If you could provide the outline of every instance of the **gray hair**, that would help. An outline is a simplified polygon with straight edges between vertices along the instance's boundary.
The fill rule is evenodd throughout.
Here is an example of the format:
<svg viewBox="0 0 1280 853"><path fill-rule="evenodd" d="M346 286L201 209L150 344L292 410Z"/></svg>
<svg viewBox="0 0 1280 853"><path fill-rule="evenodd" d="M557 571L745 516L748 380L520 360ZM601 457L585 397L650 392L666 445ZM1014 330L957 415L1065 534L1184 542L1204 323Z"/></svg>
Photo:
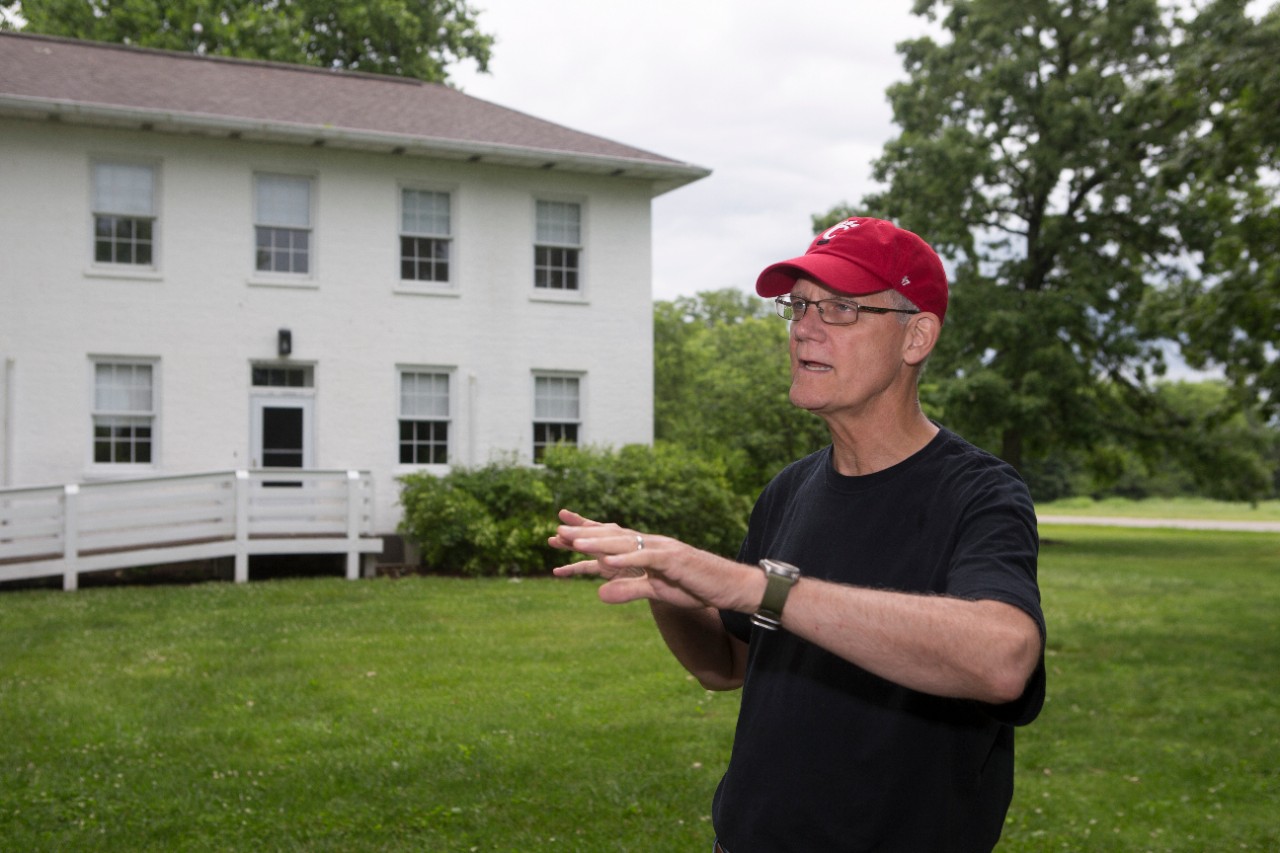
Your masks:
<svg viewBox="0 0 1280 853"><path fill-rule="evenodd" d="M916 311L920 308L904 295L895 290L888 290L888 297L891 304L887 307L904 310ZM896 316L900 324L906 324L910 319L911 315L907 314L897 314Z"/></svg>

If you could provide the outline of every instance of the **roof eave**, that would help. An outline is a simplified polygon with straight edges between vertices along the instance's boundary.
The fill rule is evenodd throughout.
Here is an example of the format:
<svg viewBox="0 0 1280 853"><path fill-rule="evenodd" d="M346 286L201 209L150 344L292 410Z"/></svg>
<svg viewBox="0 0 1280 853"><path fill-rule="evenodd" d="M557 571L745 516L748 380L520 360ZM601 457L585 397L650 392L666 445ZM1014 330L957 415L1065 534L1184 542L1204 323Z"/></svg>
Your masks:
<svg viewBox="0 0 1280 853"><path fill-rule="evenodd" d="M649 182L655 197L711 175L710 169L683 163L599 155L501 144L453 140L405 134L232 117L0 94L0 115L59 120L82 124L175 133L190 133L238 139L426 157L536 169L552 169L572 173L614 176Z"/></svg>

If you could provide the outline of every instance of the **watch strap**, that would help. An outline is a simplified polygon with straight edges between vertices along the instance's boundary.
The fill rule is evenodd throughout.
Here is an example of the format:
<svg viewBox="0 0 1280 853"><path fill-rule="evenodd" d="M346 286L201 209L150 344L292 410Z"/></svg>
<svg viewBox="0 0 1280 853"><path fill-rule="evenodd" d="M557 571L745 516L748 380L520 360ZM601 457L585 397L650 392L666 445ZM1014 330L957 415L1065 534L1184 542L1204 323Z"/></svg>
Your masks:
<svg viewBox="0 0 1280 853"><path fill-rule="evenodd" d="M750 617L753 624L766 630L777 631L781 626L781 615L790 591L799 578L800 572L795 566L779 561L764 559L759 564L766 576L766 588L759 609Z"/></svg>

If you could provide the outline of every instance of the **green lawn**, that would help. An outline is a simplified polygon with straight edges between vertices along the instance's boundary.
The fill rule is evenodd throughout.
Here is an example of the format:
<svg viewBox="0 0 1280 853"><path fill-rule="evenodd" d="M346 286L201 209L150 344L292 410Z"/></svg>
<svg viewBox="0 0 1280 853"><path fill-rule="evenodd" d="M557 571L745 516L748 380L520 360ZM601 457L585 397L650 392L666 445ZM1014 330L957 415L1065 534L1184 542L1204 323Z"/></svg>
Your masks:
<svg viewBox="0 0 1280 853"><path fill-rule="evenodd" d="M664 650L643 605L600 606L593 581L410 579L349 582L337 579L0 593L0 850L383 851L705 851L710 842L709 801L730 747L737 694L709 694L685 676ZM1045 527L1041 575L1049 624L1049 700L1040 721L1019 733L1017 792L1001 851L1280 849L1280 647L1280 535Z"/></svg>
<svg viewBox="0 0 1280 853"><path fill-rule="evenodd" d="M1043 526L1041 584L1050 634L1048 646L1049 700L1039 721L1021 733L1018 743L1018 788L1002 850L1177 851L1280 850L1280 622L1280 535Z"/></svg>
<svg viewBox="0 0 1280 853"><path fill-rule="evenodd" d="M1037 503L1037 512L1042 516L1049 515L1148 518L1195 519L1280 522L1280 500L1262 501L1256 504L1210 500L1202 498L1154 498L1139 500L1120 498L1108 498L1097 500L1087 497L1074 497L1052 502Z"/></svg>

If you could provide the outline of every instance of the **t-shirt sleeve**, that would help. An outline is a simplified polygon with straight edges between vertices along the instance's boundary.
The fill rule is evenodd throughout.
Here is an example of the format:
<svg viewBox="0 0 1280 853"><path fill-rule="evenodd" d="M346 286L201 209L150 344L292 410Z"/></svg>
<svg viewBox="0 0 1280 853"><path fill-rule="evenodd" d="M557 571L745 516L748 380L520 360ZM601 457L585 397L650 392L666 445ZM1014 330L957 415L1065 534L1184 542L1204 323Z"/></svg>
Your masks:
<svg viewBox="0 0 1280 853"><path fill-rule="evenodd" d="M958 538L948 578L948 593L962 599L999 601L1018 608L1030 616L1040 632L1041 652L1038 664L1019 699L1005 705L988 707L992 716L1011 725L1024 725L1034 720L1043 706L1046 683L1043 648L1047 633L1037 581L1038 535L1034 508L1025 486L1015 475L996 471L970 493L962 510L964 521L958 528Z"/></svg>
<svg viewBox="0 0 1280 853"><path fill-rule="evenodd" d="M763 546L760 540L761 532L766 526L764 516L768 513L781 478L778 478L768 484L756 501L752 510L747 534L740 547L737 556L738 563L755 564L766 555L762 554ZM750 643L751 627L750 616L735 611L721 610L720 614L723 625L730 635L745 643Z"/></svg>

